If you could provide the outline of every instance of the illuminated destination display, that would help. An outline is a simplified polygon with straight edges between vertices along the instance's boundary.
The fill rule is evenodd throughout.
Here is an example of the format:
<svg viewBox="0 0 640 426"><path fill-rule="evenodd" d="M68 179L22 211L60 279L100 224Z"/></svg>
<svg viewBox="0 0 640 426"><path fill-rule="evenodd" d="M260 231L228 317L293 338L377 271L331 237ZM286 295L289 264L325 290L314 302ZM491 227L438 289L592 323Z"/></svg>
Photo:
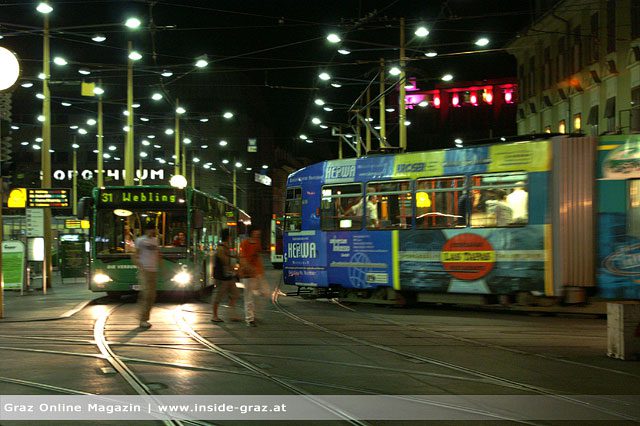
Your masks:
<svg viewBox="0 0 640 426"><path fill-rule="evenodd" d="M100 190L98 201L99 205L103 206L126 205L163 205L180 204L185 202L185 198L184 191L173 188L163 188L151 189L147 188L141 189L124 188L120 189L114 188L106 188Z"/></svg>
<svg viewBox="0 0 640 426"><path fill-rule="evenodd" d="M70 204L69 198L70 190L68 189L59 189L37 188L27 188L27 207L35 208L40 207L69 208Z"/></svg>

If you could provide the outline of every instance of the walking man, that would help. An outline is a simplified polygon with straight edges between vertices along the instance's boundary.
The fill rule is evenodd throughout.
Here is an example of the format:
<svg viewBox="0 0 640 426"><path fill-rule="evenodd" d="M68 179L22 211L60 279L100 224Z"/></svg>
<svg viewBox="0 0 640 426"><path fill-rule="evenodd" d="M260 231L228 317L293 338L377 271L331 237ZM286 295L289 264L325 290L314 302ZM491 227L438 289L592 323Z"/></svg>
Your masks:
<svg viewBox="0 0 640 426"><path fill-rule="evenodd" d="M264 268L260 254L261 250L261 231L255 227L250 227L250 237L242 242L240 248L240 267L241 281L244 286L244 296L245 318L247 325L254 327L256 326L255 318L256 304L256 294L266 298L269 294L269 286L264 277Z"/></svg>
<svg viewBox="0 0 640 426"><path fill-rule="evenodd" d="M138 267L138 274L141 291L138 296L140 328L148 328L152 326L149 322L151 308L155 302L156 296L157 276L160 260L159 244L156 235L156 228L154 222L148 222L144 227L144 234L135 240L135 251L133 255L134 264Z"/></svg>
<svg viewBox="0 0 640 426"><path fill-rule="evenodd" d="M212 322L224 322L218 315L218 311L219 305L223 298L227 295L229 296L229 305L233 312L231 319L233 321L238 321L241 319L237 316L236 307L236 302L239 296L232 270L231 261L232 256L230 252L230 248L231 238L229 229L226 228L221 231L220 240L217 247L214 268L214 278L216 281L216 286L217 290L213 302L213 311Z"/></svg>

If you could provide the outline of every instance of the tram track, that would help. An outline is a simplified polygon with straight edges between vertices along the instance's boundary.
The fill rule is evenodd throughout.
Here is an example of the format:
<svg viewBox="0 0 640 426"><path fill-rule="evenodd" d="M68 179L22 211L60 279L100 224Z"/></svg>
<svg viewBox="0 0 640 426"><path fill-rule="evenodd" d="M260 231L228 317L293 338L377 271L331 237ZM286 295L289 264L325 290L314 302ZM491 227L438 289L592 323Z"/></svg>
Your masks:
<svg viewBox="0 0 640 426"><path fill-rule="evenodd" d="M334 330L303 318L286 309L279 301L279 294L277 286L273 295L272 302L278 311L293 320L331 335L357 343L366 347L374 348L382 351L400 356L404 358L426 363L488 380L493 383L506 387L535 393L541 395L550 397L574 404L596 409L602 413L620 418L621 420L640 421L640 419L602 407L595 407L591 404L576 399L570 396L565 395L561 395L558 391L502 377L475 369L456 364L430 357L400 350L386 345L375 343Z"/></svg>
<svg viewBox="0 0 640 426"><path fill-rule="evenodd" d="M106 361L110 364L138 395L147 396L153 398L155 395L139 376L136 375L126 364L124 358L119 356L111 349L111 345L107 340L105 334L105 329L108 317L121 305L116 305L102 313L95 321L93 332L94 341L96 345ZM178 426L187 425L206 426L211 425L211 423L189 420L172 420L161 420L162 423L168 426Z"/></svg>
<svg viewBox="0 0 640 426"><path fill-rule="evenodd" d="M438 337L442 337L477 346L490 348L521 355L525 355L537 357L548 360L604 371L611 373L640 379L640 375L614 369L594 365L576 361L573 361L550 355L542 354L525 350L506 347L501 345L485 342L440 331L433 330L413 325L409 325L383 316L362 312L345 305L336 299L330 299L330 302L342 308L368 318L403 328L410 331L416 331Z"/></svg>
<svg viewBox="0 0 640 426"><path fill-rule="evenodd" d="M268 372L254 364L222 348L204 337L199 333L189 324L185 320L179 307L174 312L174 320L179 329L183 331L193 339L209 349L213 352L245 368L295 394L303 396L309 400L341 418L350 424L354 425L363 426L369 425L369 423L355 419L353 416L341 409L316 398L303 389L288 382Z"/></svg>
<svg viewBox="0 0 640 426"><path fill-rule="evenodd" d="M243 365L248 365L254 370L266 375L270 378L284 384L286 388L291 389L294 382L302 385L323 387L331 389L367 395L381 395L376 391L359 387L348 386L318 381L298 379L269 373L240 357L241 355L250 356L261 356L273 358L275 356L249 353L242 353L225 350L202 336L183 320L177 312L176 323L183 322L179 327L206 346L211 347L212 351L230 356L234 359L238 359ZM460 405L445 403L438 401L430 401L420 398L416 398L409 395L392 395L393 398L466 413L501 420L515 421L514 418L484 410L471 408ZM390 369L382 367L378 369L398 373L415 374L420 375L421 373L430 376L448 379L469 380L476 382L487 382L483 380L465 378L457 376L435 374L410 370ZM328 362L324 360L314 360L292 357L275 357L283 359L315 363L316 365L331 364L351 367L356 366L362 368L377 368L370 365L335 362ZM295 385L296 392L301 395L311 395L306 391ZM520 424L538 425L540 423L518 420ZM349 421L354 424L369 424L359 421ZM321 407L326 408L326 402L320 401Z"/></svg>

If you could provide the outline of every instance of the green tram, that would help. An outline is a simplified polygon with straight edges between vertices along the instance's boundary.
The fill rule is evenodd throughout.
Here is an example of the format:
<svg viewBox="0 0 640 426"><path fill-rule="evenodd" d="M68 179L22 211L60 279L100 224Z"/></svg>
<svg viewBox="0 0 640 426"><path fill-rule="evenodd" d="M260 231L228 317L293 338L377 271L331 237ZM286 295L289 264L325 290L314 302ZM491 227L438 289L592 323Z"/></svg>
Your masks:
<svg viewBox="0 0 640 426"><path fill-rule="evenodd" d="M148 222L154 223L162 257L158 276L158 291L200 292L213 284L214 254L221 230L226 227L230 229L236 250L239 245L239 236L245 234L251 219L245 212L235 207L220 196L212 195L190 188L179 189L168 186L120 186L112 187L94 188L92 197L82 198L78 209L80 217L89 216L91 220L91 255L89 288L95 292L105 292L114 296L139 290L136 268L131 257L135 249L135 239L139 237Z"/></svg>

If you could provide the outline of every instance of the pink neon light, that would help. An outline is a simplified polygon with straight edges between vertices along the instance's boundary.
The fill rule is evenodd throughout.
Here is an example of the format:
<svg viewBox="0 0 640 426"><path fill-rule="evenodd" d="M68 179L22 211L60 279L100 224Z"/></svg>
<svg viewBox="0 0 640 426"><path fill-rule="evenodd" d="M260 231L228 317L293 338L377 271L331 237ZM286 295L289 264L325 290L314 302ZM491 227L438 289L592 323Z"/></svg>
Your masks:
<svg viewBox="0 0 640 426"><path fill-rule="evenodd" d="M470 103L476 106L477 106L477 95L475 93L470 96Z"/></svg>
<svg viewBox="0 0 640 426"><path fill-rule="evenodd" d="M425 100L426 96L425 94L411 94L405 96L405 104L407 109L413 109L414 106L417 105L424 100Z"/></svg>
<svg viewBox="0 0 640 426"><path fill-rule="evenodd" d="M452 97L452 104L454 107L458 107L459 105L459 96L458 94L454 94Z"/></svg>

